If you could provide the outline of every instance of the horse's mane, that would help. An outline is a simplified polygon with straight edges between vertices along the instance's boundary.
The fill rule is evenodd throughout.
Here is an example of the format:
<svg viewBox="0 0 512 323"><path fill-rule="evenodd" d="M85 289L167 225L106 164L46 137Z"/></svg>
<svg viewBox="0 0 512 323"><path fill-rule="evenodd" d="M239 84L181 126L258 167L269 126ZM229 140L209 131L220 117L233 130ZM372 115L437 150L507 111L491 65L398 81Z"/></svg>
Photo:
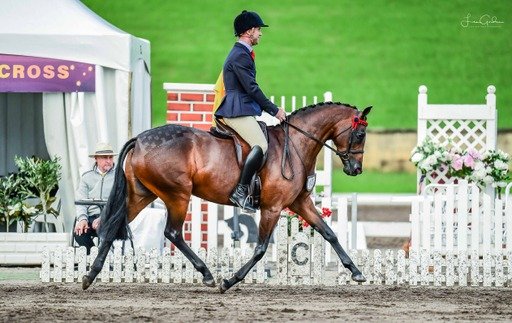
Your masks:
<svg viewBox="0 0 512 323"><path fill-rule="evenodd" d="M299 109L292 112L289 116L293 116L297 114L301 114L302 113L311 111L313 109L327 106L334 105L342 106L354 109L358 110L357 109L357 107L346 103L337 102L333 102L327 101L329 102L322 102L315 104L309 105Z"/></svg>

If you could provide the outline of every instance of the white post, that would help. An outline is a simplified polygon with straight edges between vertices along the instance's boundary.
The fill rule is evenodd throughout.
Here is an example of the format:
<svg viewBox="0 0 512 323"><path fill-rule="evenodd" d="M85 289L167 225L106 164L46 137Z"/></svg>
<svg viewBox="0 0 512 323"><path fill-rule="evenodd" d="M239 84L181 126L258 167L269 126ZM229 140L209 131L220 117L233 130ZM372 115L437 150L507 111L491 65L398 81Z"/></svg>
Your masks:
<svg viewBox="0 0 512 323"><path fill-rule="evenodd" d="M351 244L350 249L357 249L357 193L352 193L351 208L351 230L352 234L351 235Z"/></svg>
<svg viewBox="0 0 512 323"><path fill-rule="evenodd" d="M454 216L455 218L454 209L454 202L456 198L453 185L449 185L447 188L446 213L444 217L445 225L446 239L445 248L446 251L453 252L455 243L454 238Z"/></svg>
<svg viewBox="0 0 512 323"><path fill-rule="evenodd" d="M345 250L349 249L347 236L348 234L348 226L347 207L348 205L347 198L343 197L339 197L337 201L337 227L338 239L340 244Z"/></svg>
<svg viewBox="0 0 512 323"><path fill-rule="evenodd" d="M192 198L191 219L191 247L194 252L198 252L201 245L201 222L202 218L201 205L201 199L197 197L193 196Z"/></svg>
<svg viewBox="0 0 512 323"><path fill-rule="evenodd" d="M496 97L495 93L496 89L494 85L489 85L487 88L486 103L487 108L489 109L488 114L489 118L487 121L488 125L487 126L488 131L486 141L486 146L487 150L496 148L497 136L497 128L496 124L497 118L496 101Z"/></svg>
<svg viewBox="0 0 512 323"><path fill-rule="evenodd" d="M505 191L505 215L508 215L505 217L506 225L505 223L506 233L508 234L505 235L506 251L510 254L512 254L512 199L510 196L510 191L512 187L512 183L510 183L506 186ZM512 268L509 267L509 273L512 272Z"/></svg>
<svg viewBox="0 0 512 323"><path fill-rule="evenodd" d="M467 243L468 221L468 189L467 185L463 187L459 185L457 196L458 197L457 206L458 235L457 238L457 248L458 252L465 251L467 250Z"/></svg>
<svg viewBox="0 0 512 323"><path fill-rule="evenodd" d="M218 246L218 205L214 203L210 202L208 202L207 215L207 222L208 232L207 243L208 249L215 248L219 247Z"/></svg>
<svg viewBox="0 0 512 323"><path fill-rule="evenodd" d="M418 196L412 200L411 209L411 216L410 220L411 224L411 244L410 249L415 250L419 250L420 248L421 231L420 218L422 203L426 203L422 196Z"/></svg>
<svg viewBox="0 0 512 323"><path fill-rule="evenodd" d="M424 84L419 87L418 102L418 116L417 145L420 145L425 139L427 135L427 121L424 115L425 115L427 106L427 88ZM418 169L417 174L417 194L421 193L420 188L419 182L422 175Z"/></svg>
<svg viewBox="0 0 512 323"><path fill-rule="evenodd" d="M327 197L323 197L321 203L321 208L326 208L330 209L332 208L331 201L331 197L329 194ZM325 264L328 264L331 260L331 251L332 249L330 244L325 244ZM330 228L332 225L332 215L331 213L331 217L325 219L325 221Z"/></svg>

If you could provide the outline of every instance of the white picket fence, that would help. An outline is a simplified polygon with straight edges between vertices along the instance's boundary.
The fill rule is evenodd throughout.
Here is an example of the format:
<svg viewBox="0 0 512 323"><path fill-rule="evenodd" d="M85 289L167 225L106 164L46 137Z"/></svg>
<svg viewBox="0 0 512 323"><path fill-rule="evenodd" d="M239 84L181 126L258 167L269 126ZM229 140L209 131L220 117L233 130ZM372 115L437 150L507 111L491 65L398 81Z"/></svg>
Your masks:
<svg viewBox="0 0 512 323"><path fill-rule="evenodd" d="M449 251L445 254L423 249L419 251L413 250L407 258L403 250L374 250L350 251L351 258L367 278L366 284L405 285L459 286L512 286L512 251L487 251L482 256L476 251L471 252L461 251L457 253ZM309 228L299 232L298 221L293 219L291 225L291 235L288 235L288 220L284 217L279 220L277 231L277 262L269 261L266 256L255 266L242 283L246 284L309 285L337 285L356 284L350 280L350 273L338 261L335 268L325 266L323 261L325 241L317 234L312 234ZM155 250L147 254L141 249L134 255L129 247L123 252L119 246L109 254L102 270L96 279L103 283L179 283L201 284L202 277L179 251L172 256L167 248L162 255ZM97 249L93 248L90 256L85 255L84 247L78 249L70 248L66 249L44 250L42 267L40 273L42 282L79 282L97 254ZM217 282L224 278L228 278L252 256L253 249L227 248L220 250L213 248L207 252L202 248L198 255L206 262Z"/></svg>
<svg viewBox="0 0 512 323"><path fill-rule="evenodd" d="M431 184L426 187L424 194L413 201L411 217L412 228L411 245L411 250L435 250L443 253L452 252L456 253L462 251L475 251L482 255L488 252L512 251L512 202L498 198L492 200L488 194L480 192L479 187L462 180L459 184Z"/></svg>

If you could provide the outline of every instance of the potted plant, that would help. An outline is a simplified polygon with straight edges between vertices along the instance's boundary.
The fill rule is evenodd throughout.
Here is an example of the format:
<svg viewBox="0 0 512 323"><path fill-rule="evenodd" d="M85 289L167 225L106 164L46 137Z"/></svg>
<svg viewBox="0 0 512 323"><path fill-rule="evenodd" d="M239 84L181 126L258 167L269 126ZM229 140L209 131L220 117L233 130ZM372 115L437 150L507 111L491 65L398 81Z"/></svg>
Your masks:
<svg viewBox="0 0 512 323"><path fill-rule="evenodd" d="M56 217L59 215L57 210L51 207L56 198L51 193L57 188L61 175L61 166L59 162L60 160L57 156L49 160L44 160L32 157L24 157L26 158L15 156L15 162L19 169L19 174L23 189L30 197L35 197L39 199L38 204L34 206L38 214L42 214L44 218L45 231L48 232L47 216L50 214Z"/></svg>
<svg viewBox="0 0 512 323"><path fill-rule="evenodd" d="M29 206L26 202L26 200L31 194L23 187L22 182L18 174L12 174L8 176L0 178L0 231L13 232L17 232L17 223L23 223L22 229L25 233L32 222L33 217L37 212L36 208Z"/></svg>

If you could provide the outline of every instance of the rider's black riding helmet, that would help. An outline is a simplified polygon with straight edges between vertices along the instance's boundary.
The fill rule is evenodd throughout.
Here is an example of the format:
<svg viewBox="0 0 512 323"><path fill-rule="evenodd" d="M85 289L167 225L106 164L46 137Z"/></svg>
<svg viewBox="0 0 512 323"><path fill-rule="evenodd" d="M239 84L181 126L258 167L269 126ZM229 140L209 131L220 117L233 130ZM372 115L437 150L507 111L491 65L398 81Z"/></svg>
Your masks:
<svg viewBox="0 0 512 323"><path fill-rule="evenodd" d="M262 20L260 16L255 12L243 10L234 20L234 26L235 36L239 36L246 31L254 27L268 27Z"/></svg>

